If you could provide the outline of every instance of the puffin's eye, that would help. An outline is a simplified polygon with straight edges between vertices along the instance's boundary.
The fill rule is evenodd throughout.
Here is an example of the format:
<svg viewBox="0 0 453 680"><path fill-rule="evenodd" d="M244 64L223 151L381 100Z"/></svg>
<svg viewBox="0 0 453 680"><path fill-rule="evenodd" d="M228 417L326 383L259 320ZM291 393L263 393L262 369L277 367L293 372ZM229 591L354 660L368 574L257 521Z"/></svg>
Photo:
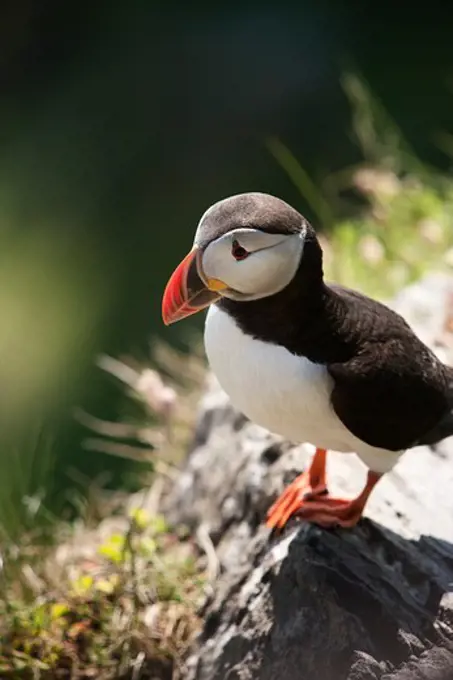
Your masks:
<svg viewBox="0 0 453 680"><path fill-rule="evenodd" d="M249 255L250 253L242 246L241 246L237 240L233 240L232 245L231 251L232 255L237 261L246 259Z"/></svg>

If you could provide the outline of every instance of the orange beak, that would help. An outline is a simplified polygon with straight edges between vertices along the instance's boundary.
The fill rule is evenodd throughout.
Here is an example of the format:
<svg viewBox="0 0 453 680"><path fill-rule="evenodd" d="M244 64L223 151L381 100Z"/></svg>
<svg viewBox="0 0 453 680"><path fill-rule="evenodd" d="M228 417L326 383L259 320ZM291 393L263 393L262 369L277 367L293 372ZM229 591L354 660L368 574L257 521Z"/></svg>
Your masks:
<svg viewBox="0 0 453 680"><path fill-rule="evenodd" d="M165 325L169 325L200 311L208 306L220 297L219 291L227 288L226 284L216 279L204 279L201 267L201 260L202 252L199 247L195 246L174 271L167 284L162 298L162 318Z"/></svg>

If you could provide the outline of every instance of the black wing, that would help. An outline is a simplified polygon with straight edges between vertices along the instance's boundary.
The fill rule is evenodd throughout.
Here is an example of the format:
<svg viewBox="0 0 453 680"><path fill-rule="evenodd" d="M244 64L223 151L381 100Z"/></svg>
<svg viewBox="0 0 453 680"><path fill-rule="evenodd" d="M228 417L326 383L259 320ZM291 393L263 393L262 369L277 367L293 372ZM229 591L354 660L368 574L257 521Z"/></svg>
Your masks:
<svg viewBox="0 0 453 680"><path fill-rule="evenodd" d="M412 447L436 426L450 410L447 397L448 387L448 370L418 338L400 316L385 306L355 292L336 286L331 289L344 300L345 319L344 324L346 328L360 328L361 341L353 357L346 361L328 364L328 370L334 381L331 399L334 410L343 423L355 436L372 446L397 451Z"/></svg>

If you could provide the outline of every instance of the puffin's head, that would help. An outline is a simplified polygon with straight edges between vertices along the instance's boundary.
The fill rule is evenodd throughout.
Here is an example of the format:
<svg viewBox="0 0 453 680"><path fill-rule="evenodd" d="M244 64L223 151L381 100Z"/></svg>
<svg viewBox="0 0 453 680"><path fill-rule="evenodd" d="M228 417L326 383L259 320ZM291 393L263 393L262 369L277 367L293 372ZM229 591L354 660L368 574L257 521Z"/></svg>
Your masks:
<svg viewBox="0 0 453 680"><path fill-rule="evenodd" d="M198 225L192 249L175 270L167 284L162 300L162 316L165 324L169 325L203 309L222 296L241 302L245 302L273 295L284 289L292 281L301 261L308 225L303 216L285 202L268 194L256 193L248 193L233 196L216 203L205 212Z"/></svg>

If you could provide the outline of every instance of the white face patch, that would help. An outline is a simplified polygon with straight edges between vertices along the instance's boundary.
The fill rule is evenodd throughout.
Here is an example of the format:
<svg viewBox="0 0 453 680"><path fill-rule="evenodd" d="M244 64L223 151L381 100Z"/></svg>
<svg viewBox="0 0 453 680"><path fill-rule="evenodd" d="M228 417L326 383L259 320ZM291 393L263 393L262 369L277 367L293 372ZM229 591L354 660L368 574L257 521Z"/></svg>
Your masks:
<svg viewBox="0 0 453 680"><path fill-rule="evenodd" d="M217 279L225 283L228 287L222 294L233 299L242 300L252 300L275 294L287 286L295 275L301 259L304 245L305 230L294 234L270 233L250 228L238 228L223 235L209 244L203 254L202 263L203 272L206 277ZM237 260L234 255L234 247L237 244L249 253L244 259Z"/></svg>

